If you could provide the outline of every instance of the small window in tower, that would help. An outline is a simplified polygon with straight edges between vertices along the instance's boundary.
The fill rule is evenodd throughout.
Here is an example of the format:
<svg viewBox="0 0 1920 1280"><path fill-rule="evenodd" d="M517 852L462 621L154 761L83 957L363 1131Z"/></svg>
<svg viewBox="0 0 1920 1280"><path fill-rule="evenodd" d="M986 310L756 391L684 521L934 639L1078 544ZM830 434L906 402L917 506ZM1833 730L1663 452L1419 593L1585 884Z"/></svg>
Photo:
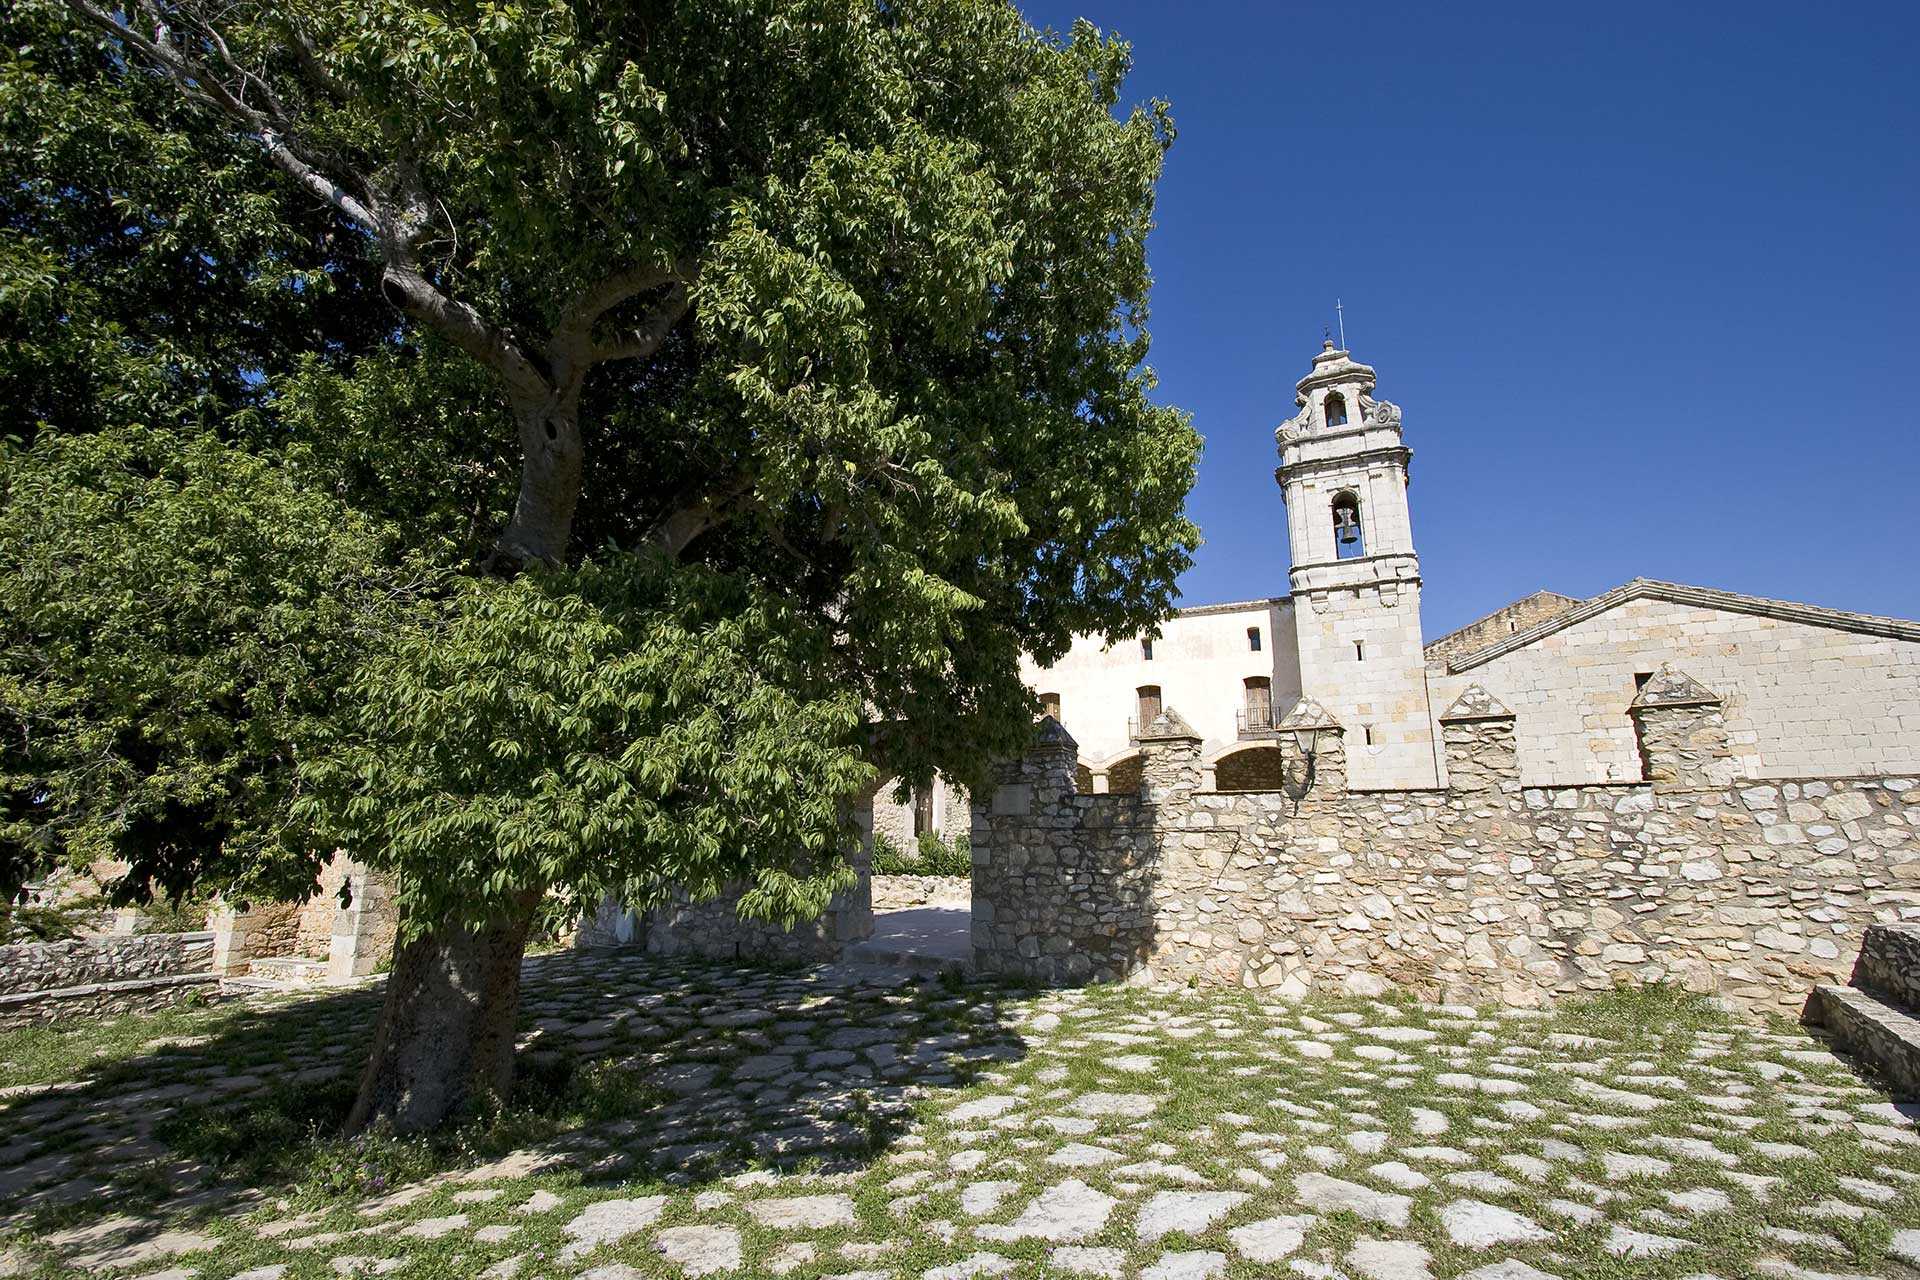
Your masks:
<svg viewBox="0 0 1920 1280"><path fill-rule="evenodd" d="M1335 392L1328 395L1324 403L1325 420L1328 428L1346 425L1348 421L1346 402L1340 393Z"/></svg>
<svg viewBox="0 0 1920 1280"><path fill-rule="evenodd" d="M1040 699L1043 716L1048 716L1058 720L1061 714L1061 702L1059 693L1040 693Z"/></svg>
<svg viewBox="0 0 1920 1280"><path fill-rule="evenodd" d="M1364 744L1370 748L1375 745L1373 725L1363 725Z"/></svg>
<svg viewBox="0 0 1920 1280"><path fill-rule="evenodd" d="M1247 628L1247 635L1250 652L1259 652L1262 648L1262 641L1261 630L1258 626Z"/></svg>
<svg viewBox="0 0 1920 1280"><path fill-rule="evenodd" d="M1354 648L1356 661L1365 661L1364 641L1354 641Z"/></svg>
<svg viewBox="0 0 1920 1280"><path fill-rule="evenodd" d="M1154 656L1153 643L1152 639L1143 639L1141 646L1142 659L1146 661L1152 661Z"/></svg>
<svg viewBox="0 0 1920 1280"><path fill-rule="evenodd" d="M1365 553L1364 539L1360 522L1360 506L1358 496L1351 491L1342 491L1334 497L1332 504L1332 517L1335 540L1336 557L1341 559L1362 557Z"/></svg>
<svg viewBox="0 0 1920 1280"><path fill-rule="evenodd" d="M1142 686L1137 689L1137 719L1139 730L1143 731L1161 716L1162 710L1162 694L1159 686Z"/></svg>

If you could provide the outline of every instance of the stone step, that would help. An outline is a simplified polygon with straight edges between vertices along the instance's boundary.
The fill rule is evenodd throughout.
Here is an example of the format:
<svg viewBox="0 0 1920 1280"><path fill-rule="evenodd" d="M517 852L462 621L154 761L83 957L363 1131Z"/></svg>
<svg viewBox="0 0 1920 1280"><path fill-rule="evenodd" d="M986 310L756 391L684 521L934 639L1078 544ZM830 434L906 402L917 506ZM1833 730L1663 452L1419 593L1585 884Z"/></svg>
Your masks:
<svg viewBox="0 0 1920 1280"><path fill-rule="evenodd" d="M910 946L881 939L855 943L845 949L842 958L845 962L864 965L875 965L908 970L917 974L932 976L950 969L967 970L971 964L955 956L913 950Z"/></svg>
<svg viewBox="0 0 1920 1280"><path fill-rule="evenodd" d="M1849 985L1866 990L1896 1004L1920 1009L1920 923L1876 923L1867 926Z"/></svg>
<svg viewBox="0 0 1920 1280"><path fill-rule="evenodd" d="M1824 1029L1836 1046L1877 1070L1897 1098L1920 1098L1920 1021L1906 1007L1862 989L1822 984L1812 991L1803 1021Z"/></svg>
<svg viewBox="0 0 1920 1280"><path fill-rule="evenodd" d="M293 956L257 958L249 962L247 976L285 983L322 983L327 977L327 961L323 959Z"/></svg>

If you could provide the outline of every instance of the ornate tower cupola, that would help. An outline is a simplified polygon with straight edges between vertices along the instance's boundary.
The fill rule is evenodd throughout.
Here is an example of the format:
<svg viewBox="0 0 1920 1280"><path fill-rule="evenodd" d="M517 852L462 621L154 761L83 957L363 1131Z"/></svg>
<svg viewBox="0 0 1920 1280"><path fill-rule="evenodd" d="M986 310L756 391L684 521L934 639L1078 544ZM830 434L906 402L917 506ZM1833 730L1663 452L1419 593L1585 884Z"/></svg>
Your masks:
<svg viewBox="0 0 1920 1280"><path fill-rule="evenodd" d="M1399 407L1373 397L1375 371L1327 341L1296 388L1296 414L1275 431L1281 461L1276 473L1288 512L1291 587L1300 646L1302 687L1346 727L1350 785L1361 787L1435 786L1439 774L1426 687L1420 608L1420 570L1413 540L1407 492L1411 452L1403 443Z"/></svg>
<svg viewBox="0 0 1920 1280"><path fill-rule="evenodd" d="M1276 472L1288 508L1292 589L1363 583L1419 583L1419 567L1413 544L1407 498L1411 452L1402 442L1400 409L1389 402L1372 398L1376 372L1327 342L1313 362L1313 370L1296 384L1297 414L1276 430L1282 464Z"/></svg>

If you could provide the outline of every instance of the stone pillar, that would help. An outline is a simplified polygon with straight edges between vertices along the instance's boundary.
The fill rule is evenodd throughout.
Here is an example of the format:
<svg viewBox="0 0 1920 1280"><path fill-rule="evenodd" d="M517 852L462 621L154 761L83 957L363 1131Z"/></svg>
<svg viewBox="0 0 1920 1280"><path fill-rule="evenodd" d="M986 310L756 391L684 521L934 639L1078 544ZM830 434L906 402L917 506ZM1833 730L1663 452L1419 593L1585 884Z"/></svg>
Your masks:
<svg viewBox="0 0 1920 1280"><path fill-rule="evenodd" d="M1478 683L1467 688L1441 716L1449 788L1458 791L1516 790L1519 779L1514 714Z"/></svg>
<svg viewBox="0 0 1920 1280"><path fill-rule="evenodd" d="M217 977L244 976L255 953L254 918L244 905L216 899L209 911L208 927L213 933L210 971Z"/></svg>
<svg viewBox="0 0 1920 1280"><path fill-rule="evenodd" d="M1665 663L1640 690L1629 709L1642 762L1644 779L1660 787L1684 790L1723 788L1732 782L1735 769L1721 699L1709 689Z"/></svg>
<svg viewBox="0 0 1920 1280"><path fill-rule="evenodd" d="M397 922L389 888L372 872L356 864L349 870L347 878L347 905L336 908L329 940L327 978L333 982L343 982L372 975L392 954Z"/></svg>
<svg viewBox="0 0 1920 1280"><path fill-rule="evenodd" d="M1307 792L1321 792L1331 795L1343 795L1348 789L1348 773L1341 725L1312 697L1301 697L1277 725L1278 736L1283 752L1299 753L1297 734L1310 731L1313 735L1313 757L1310 768L1303 770L1299 782L1288 784L1307 788L1297 797L1304 800Z"/></svg>
<svg viewBox="0 0 1920 1280"><path fill-rule="evenodd" d="M1077 794L1078 745L1060 721L1052 716L1043 716L1036 726L1033 744L1019 762L1018 771L1022 781L1032 786L1050 803L1062 795Z"/></svg>
<svg viewBox="0 0 1920 1280"><path fill-rule="evenodd" d="M1141 726L1138 737L1142 755L1142 777L1141 792L1144 799L1161 809L1163 823L1168 812L1187 809L1190 796L1201 787L1204 770L1201 761L1202 737L1170 706L1147 725Z"/></svg>

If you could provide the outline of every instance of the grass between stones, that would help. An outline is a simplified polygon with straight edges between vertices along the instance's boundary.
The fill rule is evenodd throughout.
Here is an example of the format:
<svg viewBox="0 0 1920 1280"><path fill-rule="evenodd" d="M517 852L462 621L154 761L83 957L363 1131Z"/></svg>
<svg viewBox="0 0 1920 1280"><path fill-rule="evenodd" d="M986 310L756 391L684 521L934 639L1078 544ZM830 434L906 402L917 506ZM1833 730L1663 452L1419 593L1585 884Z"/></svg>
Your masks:
<svg viewBox="0 0 1920 1280"><path fill-rule="evenodd" d="M1450 1280L1502 1263L1569 1280L1623 1277L1900 1275L1920 1250L1920 1135L1884 1095L1792 1025L1742 1022L1670 989L1611 994L1542 1014L1363 999L1270 1003L1248 994L1126 987L1039 993L978 987L838 984L816 974L657 964L638 957L551 956L530 965L520 1087L511 1106L429 1139L338 1138L372 1017L371 993L190 1010L52 1032L0 1033L0 1059L23 1089L0 1103L0 1274L282 1280L355 1275L623 1280L735 1275L923 1280L1070 1276ZM1475 1280L1535 1280L1516 1269Z"/></svg>

